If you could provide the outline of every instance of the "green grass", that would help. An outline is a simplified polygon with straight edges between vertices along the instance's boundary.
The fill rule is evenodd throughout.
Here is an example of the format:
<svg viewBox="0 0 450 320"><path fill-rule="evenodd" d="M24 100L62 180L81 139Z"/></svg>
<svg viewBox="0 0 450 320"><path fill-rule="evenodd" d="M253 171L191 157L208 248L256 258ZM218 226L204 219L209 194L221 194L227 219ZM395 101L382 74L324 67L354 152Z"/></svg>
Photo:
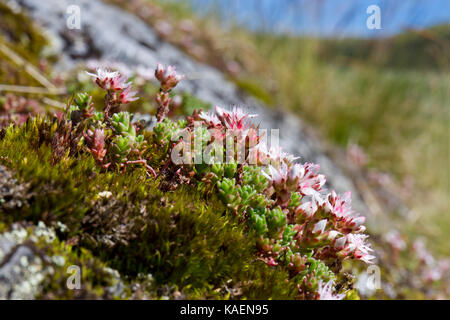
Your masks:
<svg viewBox="0 0 450 320"><path fill-rule="evenodd" d="M320 60L323 62L343 64L348 63L352 63L365 64L369 61L378 67L402 70L420 70L425 71L429 70L440 71L444 68L448 70L450 66L450 25L439 25L422 30L413 30L407 31L389 38L375 39L325 39L320 43L319 54Z"/></svg>

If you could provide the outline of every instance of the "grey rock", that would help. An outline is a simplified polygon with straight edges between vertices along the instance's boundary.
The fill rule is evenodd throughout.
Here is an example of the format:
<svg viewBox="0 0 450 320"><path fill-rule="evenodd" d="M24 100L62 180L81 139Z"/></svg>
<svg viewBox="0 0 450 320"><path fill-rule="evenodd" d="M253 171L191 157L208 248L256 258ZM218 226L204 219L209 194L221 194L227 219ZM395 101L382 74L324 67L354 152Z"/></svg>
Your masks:
<svg viewBox="0 0 450 320"><path fill-rule="evenodd" d="M38 292L39 289L38 284L43 280L42 263L39 257L35 256L32 250L26 246L20 244L14 251L7 261L2 265L0 267L0 299L33 299Z"/></svg>
<svg viewBox="0 0 450 320"><path fill-rule="evenodd" d="M0 234L0 299L27 299L25 300L33 299L40 291L40 284L49 273L50 269L45 266L41 258L34 252L32 242L25 242L30 239L26 229L17 224L13 224L9 230ZM42 233L43 228L41 225L34 230L38 230ZM53 232L47 229L48 234ZM35 232L36 237L39 233Z"/></svg>
<svg viewBox="0 0 450 320"><path fill-rule="evenodd" d="M20 211L24 206L28 205L28 200L34 195L29 191L28 184L22 183L19 182L6 167L0 165L0 213L10 213Z"/></svg>
<svg viewBox="0 0 450 320"><path fill-rule="evenodd" d="M125 284L124 284L118 271L107 267L103 269L111 275L111 285L108 287L106 289L110 296L117 298L121 298L126 288Z"/></svg>
<svg viewBox="0 0 450 320"><path fill-rule="evenodd" d="M42 283L48 277L53 277L55 268L64 266L65 262L64 256L56 255L50 256L36 253L37 243L44 241L48 243L52 243L56 236L54 230L46 226L41 221L38 225L31 228L31 234L19 224L13 224L9 230L0 234L0 300L8 299L17 300L28 300L35 299L42 291ZM105 271L110 274L110 284L104 288L111 298L123 298L126 287L120 276L119 271L109 268L105 268Z"/></svg>
<svg viewBox="0 0 450 320"><path fill-rule="evenodd" d="M12 249L14 248L15 244L12 240L0 236L0 262L2 261L5 256L9 255Z"/></svg>

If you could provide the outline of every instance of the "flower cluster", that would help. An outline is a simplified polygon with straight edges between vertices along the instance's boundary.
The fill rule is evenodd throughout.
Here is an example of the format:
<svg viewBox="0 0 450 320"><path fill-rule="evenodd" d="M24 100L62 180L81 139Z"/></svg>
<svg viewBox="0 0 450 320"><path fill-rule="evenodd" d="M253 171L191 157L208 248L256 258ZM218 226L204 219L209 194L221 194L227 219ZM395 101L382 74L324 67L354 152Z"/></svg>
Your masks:
<svg viewBox="0 0 450 320"><path fill-rule="evenodd" d="M167 92L171 91L184 77L185 76L177 74L176 69L174 66L168 66L166 69L162 64L158 64L156 69L155 71L155 75L156 79L160 82L162 91Z"/></svg>
<svg viewBox="0 0 450 320"><path fill-rule="evenodd" d="M165 153L166 161L157 174L161 177L161 187L170 190L184 183L199 183L215 191L229 210L245 223L250 234L255 237L258 259L270 266L287 270L291 281L297 285L300 298L317 299L342 299L345 295L342 283L337 286L343 259L359 260L369 263L373 260L372 250L366 242L364 219L352 210L350 192L340 196L333 191L325 193L324 186L326 179L319 171L319 166L311 163L297 163L298 159L276 147L267 148L257 128L248 120L254 117L237 107L229 111L216 106L215 114L196 111L184 120L174 122L166 118L170 99L170 92L183 77L177 75L173 67L165 68L159 64L154 76L159 80L161 87L156 99L159 106L157 114L158 121L152 132L153 142ZM120 111L120 106L134 97L129 82L117 72L109 72L99 69L95 77L96 84L106 91L104 112L94 112L91 96L84 94L77 95L68 115L75 126L82 128L85 145L98 164L105 168L113 165L124 170L131 164L139 164L147 168L147 173L156 174L143 157L146 143L145 139L133 122L131 113Z"/></svg>
<svg viewBox="0 0 450 320"><path fill-rule="evenodd" d="M91 73L87 72L88 75L94 78L95 83L101 88L107 92L105 100L106 101L104 111L105 116L107 121L110 115L118 111L121 105L137 100L136 91L131 91L131 82L127 82L128 78L117 71L113 72L101 68L97 68L96 73Z"/></svg>
<svg viewBox="0 0 450 320"><path fill-rule="evenodd" d="M128 80L126 76L121 76L118 71L112 72L101 68L97 68L96 73L91 73L87 72L87 74L95 79L95 83L102 89L107 90L119 91L129 87L132 84L129 82L125 82Z"/></svg>
<svg viewBox="0 0 450 320"><path fill-rule="evenodd" d="M183 162L174 164L176 170L205 183L215 185L222 200L232 212L241 217L247 224L250 230L256 234L259 259L271 266L285 267L289 270L292 280L297 282L300 295L305 298L343 298L342 294L332 294L332 287L344 259L352 259L370 263L375 257L371 254L372 250L366 242L367 236L363 225L365 218L355 213L351 207L351 194L338 195L336 192L324 193L325 176L319 173L319 166L311 163L296 163L297 158L277 148L267 148L262 142L261 136L248 120L253 117L239 108L228 111L216 106L216 113L195 112L187 121L174 127L174 122L165 121L154 129L158 132L164 132L163 128L172 132L164 137L178 142L172 150L183 150ZM224 152L226 144L226 162L190 161L208 154L215 156ZM194 147L196 138L202 148L201 152L184 147ZM160 142L169 145L169 140Z"/></svg>
<svg viewBox="0 0 450 320"><path fill-rule="evenodd" d="M103 129L97 129L90 130L92 129L87 130L84 134L85 141L91 153L98 164L103 164L104 159L107 151L105 147L105 133Z"/></svg>
<svg viewBox="0 0 450 320"><path fill-rule="evenodd" d="M155 77L160 83L160 90L156 97L156 102L158 103L157 118L158 122L161 122L166 116L169 110L169 106L171 101L170 94L171 91L185 76L177 74L175 67L169 65L166 69L162 64L158 64L155 73Z"/></svg>
<svg viewBox="0 0 450 320"><path fill-rule="evenodd" d="M125 104L138 99L135 95L136 91L131 91L131 82L128 82L128 77L121 75L118 71L112 72L98 68L95 74L87 73L94 78L94 82L101 88L106 91L105 100L105 104L102 112L95 111L91 96L86 93L78 93L73 100L73 103L69 108L67 115L72 125L80 128L85 144L97 163L106 169L112 165L125 169L127 165L134 164L142 164L151 174L156 175L154 171L142 157L145 150L144 136L137 134L137 126L132 121L132 116L129 112L120 111L121 106Z"/></svg>

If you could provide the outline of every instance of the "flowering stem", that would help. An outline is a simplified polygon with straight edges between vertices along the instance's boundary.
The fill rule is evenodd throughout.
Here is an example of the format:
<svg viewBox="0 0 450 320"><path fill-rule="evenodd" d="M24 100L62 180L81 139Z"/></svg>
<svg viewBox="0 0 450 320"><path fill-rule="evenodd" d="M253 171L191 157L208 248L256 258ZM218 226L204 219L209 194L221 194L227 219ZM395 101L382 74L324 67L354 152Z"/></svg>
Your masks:
<svg viewBox="0 0 450 320"><path fill-rule="evenodd" d="M158 108L156 116L158 123L162 122L166 116L168 112L171 99L169 93L170 95L171 90L185 77L176 73L175 67L169 65L166 69L163 65L159 64L158 65L155 71L155 77L160 83L160 90L156 97L156 101L158 104Z"/></svg>
<svg viewBox="0 0 450 320"><path fill-rule="evenodd" d="M156 101L158 104L157 114L156 115L158 124L159 123L163 121L169 111L169 107L171 100L170 95L169 97L169 92L166 92L161 88L159 93L158 93L156 97Z"/></svg>
<svg viewBox="0 0 450 320"><path fill-rule="evenodd" d="M105 122L109 123L110 114L111 106L112 97L111 90L107 90L107 92L105 96L105 106L103 111L104 111Z"/></svg>
<svg viewBox="0 0 450 320"><path fill-rule="evenodd" d="M138 159L140 160L127 161L125 162L126 166L128 164L140 164L144 165L145 168L152 173L153 177L156 178L157 176L156 172L155 171L152 167L148 165L146 160L144 159Z"/></svg>

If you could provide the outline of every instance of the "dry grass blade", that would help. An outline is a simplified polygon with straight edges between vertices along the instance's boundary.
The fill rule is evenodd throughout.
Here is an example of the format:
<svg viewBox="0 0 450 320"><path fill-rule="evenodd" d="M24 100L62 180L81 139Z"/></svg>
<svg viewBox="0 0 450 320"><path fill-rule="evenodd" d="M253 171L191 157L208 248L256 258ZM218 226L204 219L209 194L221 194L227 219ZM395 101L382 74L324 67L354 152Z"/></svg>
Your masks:
<svg viewBox="0 0 450 320"><path fill-rule="evenodd" d="M31 64L21 57L15 52L2 43L0 43L0 51L6 56L14 63L19 66L24 66L26 72L45 87L50 90L57 89L55 85L50 82L47 78L45 78L39 70Z"/></svg>
<svg viewBox="0 0 450 320"><path fill-rule="evenodd" d="M0 84L0 92L4 91L17 92L35 94L42 94L57 95L61 95L66 94L66 89L64 88L55 88L57 87L49 88L38 87L26 86L14 85Z"/></svg>

